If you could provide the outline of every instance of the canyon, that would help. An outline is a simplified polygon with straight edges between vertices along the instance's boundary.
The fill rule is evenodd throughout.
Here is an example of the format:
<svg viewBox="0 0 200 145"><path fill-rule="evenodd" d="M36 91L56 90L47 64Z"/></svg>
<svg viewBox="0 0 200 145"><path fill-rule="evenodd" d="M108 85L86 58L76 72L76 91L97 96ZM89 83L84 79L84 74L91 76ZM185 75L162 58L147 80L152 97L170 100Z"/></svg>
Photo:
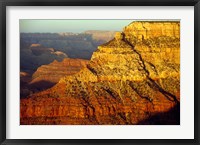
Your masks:
<svg viewBox="0 0 200 145"><path fill-rule="evenodd" d="M83 68L87 66L86 65L88 62L88 60L80 59L65 58L60 62L56 60L55 59L52 63L45 65L40 66L34 73L20 72L20 97L23 98L24 98L31 94L45 90L53 86L57 83L59 82L60 78L64 77L65 76L72 75L78 72Z"/></svg>
<svg viewBox="0 0 200 145"><path fill-rule="evenodd" d="M109 40L113 39L114 35L114 31L103 31L91 30L86 32L78 33L72 33L68 32L58 33L20 33L20 65L21 71L26 71L24 72L32 71L32 73L39 67L42 65L45 65L50 63L54 61L54 60L61 61L65 58L72 58L87 59L89 60L91 58L92 54L96 49L98 45L102 44Z"/></svg>
<svg viewBox="0 0 200 145"><path fill-rule="evenodd" d="M26 97L31 94L50 88L58 82L60 78L66 75L73 74L79 71L80 66L78 66L80 61L82 65L90 59L92 54L95 50L97 46L113 38L114 36L114 31L109 31L91 30L86 32L78 33L65 32L59 33L21 33L20 36L20 98Z"/></svg>
<svg viewBox="0 0 200 145"><path fill-rule="evenodd" d="M45 125L49 124L62 125L146 125L175 125L180 124L180 21L135 21L124 28L122 32L116 32L114 38L108 42L98 46L97 50L92 55L90 61L82 63L75 63L83 66L79 71L71 75L67 75L67 70L65 75L52 87L43 91L37 93L31 94L26 98L20 100L20 125ZM33 76L36 80L50 76L51 73L41 73L39 68ZM62 66L57 72L63 72ZM55 65L58 66L56 60L51 67ZM45 72L45 68L43 65L42 70Z"/></svg>

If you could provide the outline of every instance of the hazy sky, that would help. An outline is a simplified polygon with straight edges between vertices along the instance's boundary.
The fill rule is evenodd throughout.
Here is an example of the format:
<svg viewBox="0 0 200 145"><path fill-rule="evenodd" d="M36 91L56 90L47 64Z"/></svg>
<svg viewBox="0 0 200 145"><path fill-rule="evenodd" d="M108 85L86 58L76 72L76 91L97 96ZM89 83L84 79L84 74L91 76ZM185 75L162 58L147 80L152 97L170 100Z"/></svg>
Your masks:
<svg viewBox="0 0 200 145"><path fill-rule="evenodd" d="M134 20L36 20L22 19L24 20L20 20L20 32L29 32L33 33L37 32L41 33L48 32L52 33L61 32L71 32L78 33L83 32L87 30L108 30L113 31L111 30L118 31L122 31L122 29L133 21Z"/></svg>

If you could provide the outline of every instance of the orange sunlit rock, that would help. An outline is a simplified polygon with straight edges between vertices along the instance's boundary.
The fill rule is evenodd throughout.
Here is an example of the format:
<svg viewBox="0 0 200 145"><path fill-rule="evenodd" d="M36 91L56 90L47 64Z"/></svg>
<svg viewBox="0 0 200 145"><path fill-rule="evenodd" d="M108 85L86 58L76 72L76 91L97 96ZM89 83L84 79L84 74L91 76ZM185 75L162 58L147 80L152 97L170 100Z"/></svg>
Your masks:
<svg viewBox="0 0 200 145"><path fill-rule="evenodd" d="M123 32L117 32L114 39L100 46L93 54L91 59L84 68L74 75L66 76L60 79L58 83L53 87L47 90L31 95L27 98L21 99L20 110L20 120L21 124L96 124L100 125L104 124L111 125L116 124L120 125L127 124L180 124L180 36L180 22L160 21L156 22L144 21L136 21L125 27Z"/></svg>

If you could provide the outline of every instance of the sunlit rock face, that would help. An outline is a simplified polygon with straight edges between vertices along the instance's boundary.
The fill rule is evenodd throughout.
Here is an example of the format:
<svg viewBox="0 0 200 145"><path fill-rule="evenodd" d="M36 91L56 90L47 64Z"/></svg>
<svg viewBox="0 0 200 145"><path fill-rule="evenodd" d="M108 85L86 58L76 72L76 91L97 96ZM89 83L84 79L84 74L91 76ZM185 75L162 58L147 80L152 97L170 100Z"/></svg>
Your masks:
<svg viewBox="0 0 200 145"><path fill-rule="evenodd" d="M180 39L180 23L175 21L167 21L169 22L157 21L152 22L150 21L141 21L139 22L133 22L129 25L125 27L123 31L125 35L125 37L132 45L136 45L137 43L141 41L155 39L159 37L164 37L172 39ZM156 43L159 45L162 45L160 44Z"/></svg>
<svg viewBox="0 0 200 145"><path fill-rule="evenodd" d="M56 60L55 60L51 63L47 65L43 65L37 69L35 73L32 75L32 79L34 79L30 82L33 83L43 81L52 82L50 83L55 83L59 82L60 78L64 77L62 76L67 76L75 74L81 70L82 68L86 67L86 65L88 62L88 60L81 59L77 59L65 58L63 61L59 62Z"/></svg>
<svg viewBox="0 0 200 145"><path fill-rule="evenodd" d="M52 88L43 92L31 95L28 99L21 100L21 124L180 124L180 109L179 105L180 99L180 22L171 22L159 21L155 22L141 21L136 21L125 27L123 32L117 32L114 39L102 45L94 52L90 61L80 72L74 75L64 77Z"/></svg>
<svg viewBox="0 0 200 145"><path fill-rule="evenodd" d="M173 75L179 75L180 61L180 23L176 22L164 22L164 24L161 20L161 22L134 22L129 25L129 26L124 28L124 32L125 38L134 48L141 56L145 62L151 77L152 78L165 78L166 76Z"/></svg>

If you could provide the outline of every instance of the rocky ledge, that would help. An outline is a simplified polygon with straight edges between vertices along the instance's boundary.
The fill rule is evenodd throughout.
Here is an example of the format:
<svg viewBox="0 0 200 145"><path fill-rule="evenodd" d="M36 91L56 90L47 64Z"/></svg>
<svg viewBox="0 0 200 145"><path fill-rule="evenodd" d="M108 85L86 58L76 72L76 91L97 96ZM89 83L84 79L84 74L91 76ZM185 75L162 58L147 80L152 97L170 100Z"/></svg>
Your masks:
<svg viewBox="0 0 200 145"><path fill-rule="evenodd" d="M31 84L42 81L46 81L48 82L55 83L59 82L60 78L64 77L65 76L73 75L80 71L82 68L86 67L86 65L88 62L88 60L80 59L76 59L66 58L62 60L64 61L59 62L56 60L55 60L51 63L47 65L43 65L37 69L35 73L32 76L32 81L29 83Z"/></svg>

